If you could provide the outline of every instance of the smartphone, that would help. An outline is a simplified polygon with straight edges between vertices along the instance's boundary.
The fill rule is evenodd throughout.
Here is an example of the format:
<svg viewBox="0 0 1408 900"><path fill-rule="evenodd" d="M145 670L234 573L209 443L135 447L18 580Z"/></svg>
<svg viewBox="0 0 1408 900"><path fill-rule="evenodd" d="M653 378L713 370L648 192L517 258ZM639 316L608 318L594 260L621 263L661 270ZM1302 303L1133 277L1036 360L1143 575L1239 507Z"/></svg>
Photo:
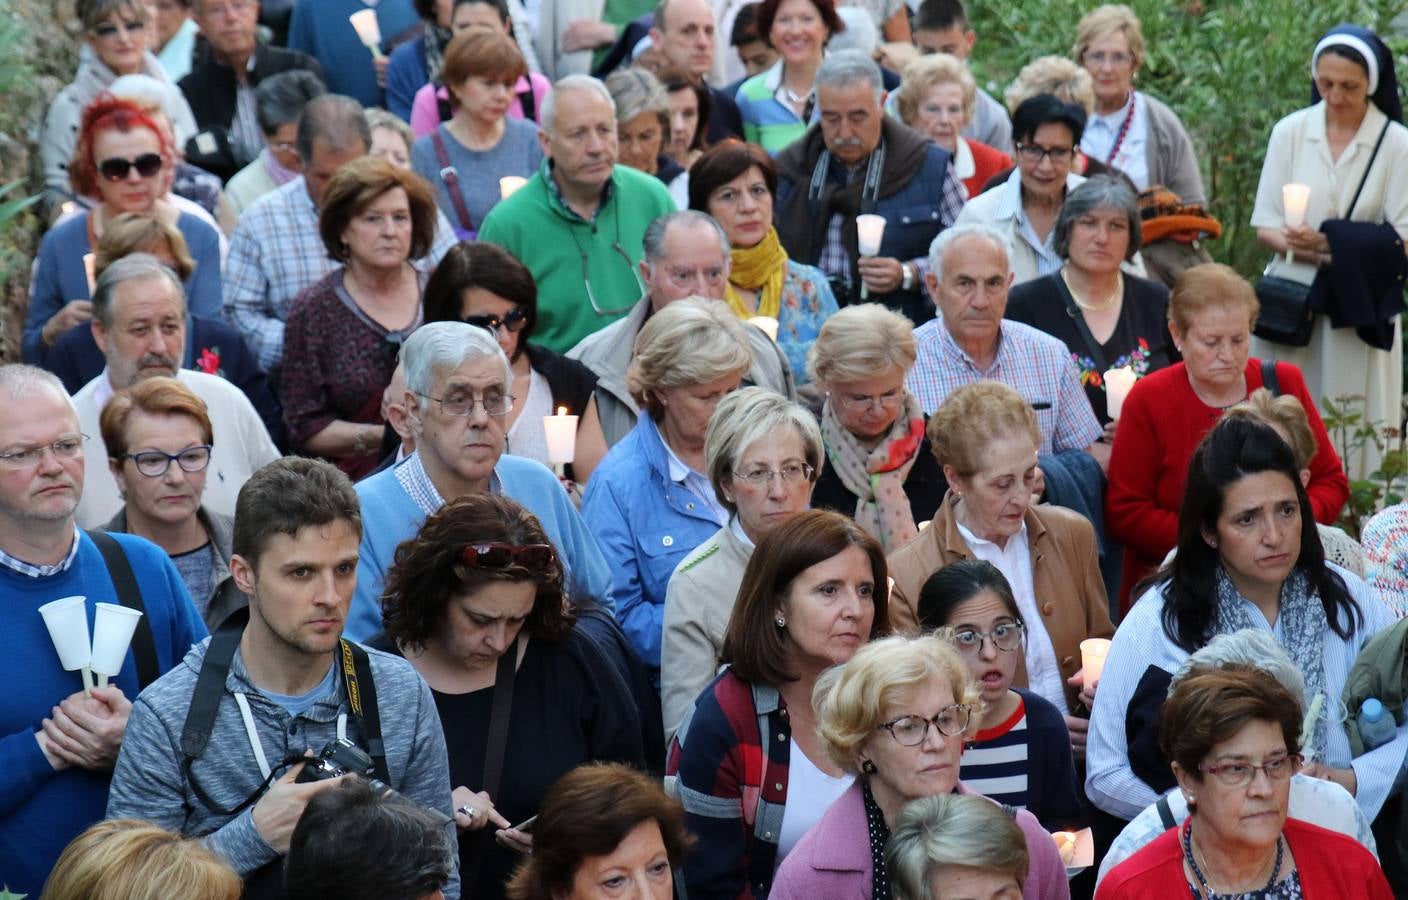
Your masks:
<svg viewBox="0 0 1408 900"><path fill-rule="evenodd" d="M537 816L535 815L512 827L513 829L527 833L531 833L532 832L536 822Z"/></svg>

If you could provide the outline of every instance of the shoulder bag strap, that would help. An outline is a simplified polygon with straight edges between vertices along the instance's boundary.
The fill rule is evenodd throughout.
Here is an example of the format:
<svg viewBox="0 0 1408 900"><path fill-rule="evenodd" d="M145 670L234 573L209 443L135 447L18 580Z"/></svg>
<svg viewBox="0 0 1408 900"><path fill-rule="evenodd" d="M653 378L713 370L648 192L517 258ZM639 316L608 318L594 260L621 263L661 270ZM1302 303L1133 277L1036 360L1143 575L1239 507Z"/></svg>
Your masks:
<svg viewBox="0 0 1408 900"><path fill-rule="evenodd" d="M1276 372L1276 362L1271 359L1265 359L1261 361L1261 372L1264 387L1271 392L1273 396L1281 396L1281 391L1279 383L1279 378Z"/></svg>
<svg viewBox="0 0 1408 900"><path fill-rule="evenodd" d="M389 784L390 778L386 762L384 742L382 736L376 690L367 651L359 644L342 638L340 642L344 681L352 714L360 725L368 754L372 757L376 778Z"/></svg>
<svg viewBox="0 0 1408 900"><path fill-rule="evenodd" d="M102 554L109 574L113 582L120 605L142 613L132 637L131 646L140 688L144 689L156 680L160 674L153 633L138 584L129 559L117 540L107 533L99 530L87 530L86 533Z"/></svg>
<svg viewBox="0 0 1408 900"><path fill-rule="evenodd" d="M190 706L181 732L180 748L188 763L202 755L209 741L232 662L248 620L249 610L246 606L236 611L219 626L207 647Z"/></svg>
<svg viewBox="0 0 1408 900"><path fill-rule="evenodd" d="M1345 220L1350 220L1354 209L1363 190L1388 130L1392 124L1392 120L1388 120L1381 131L1370 157L1363 176L1352 201L1345 215Z"/></svg>
<svg viewBox="0 0 1408 900"><path fill-rule="evenodd" d="M500 658L497 664L486 743L484 770L480 789L496 799L502 776L512 706L515 678L523 639L521 636ZM461 883L467 890L474 885L485 854L489 828L479 832L470 858L461 871Z"/></svg>
<svg viewBox="0 0 1408 900"><path fill-rule="evenodd" d="M446 187L462 230L466 232L474 231L471 218L459 186L458 174L451 162L438 126L432 133L432 142L438 162L441 167L439 174Z"/></svg>
<svg viewBox="0 0 1408 900"><path fill-rule="evenodd" d="M529 83L526 90L518 93L518 96L523 114L523 118L527 121L536 123L536 100L531 79L529 79Z"/></svg>
<svg viewBox="0 0 1408 900"><path fill-rule="evenodd" d="M1178 824L1171 811L1167 795L1163 795L1156 803L1156 806L1161 822L1166 830L1176 828Z"/></svg>
<svg viewBox="0 0 1408 900"><path fill-rule="evenodd" d="M1063 301L1067 315L1072 319L1084 343L1092 361L1102 375L1109 367L1103 349L1090 330L1079 307L1059 270L1053 277Z"/></svg>

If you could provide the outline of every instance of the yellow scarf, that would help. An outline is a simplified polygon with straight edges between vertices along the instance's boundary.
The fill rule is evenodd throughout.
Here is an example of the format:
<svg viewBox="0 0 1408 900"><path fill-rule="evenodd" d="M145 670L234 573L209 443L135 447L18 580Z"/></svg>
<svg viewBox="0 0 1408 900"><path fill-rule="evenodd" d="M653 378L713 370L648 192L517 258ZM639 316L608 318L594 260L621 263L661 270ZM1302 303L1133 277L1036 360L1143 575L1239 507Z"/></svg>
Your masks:
<svg viewBox="0 0 1408 900"><path fill-rule="evenodd" d="M764 238L752 248L734 248L731 253L732 266L729 283L726 287L726 300L734 312L743 320L758 316L778 317L782 291L786 275L788 256L780 242L775 228L770 228ZM749 310L742 300L735 285L751 291L760 291L757 310Z"/></svg>

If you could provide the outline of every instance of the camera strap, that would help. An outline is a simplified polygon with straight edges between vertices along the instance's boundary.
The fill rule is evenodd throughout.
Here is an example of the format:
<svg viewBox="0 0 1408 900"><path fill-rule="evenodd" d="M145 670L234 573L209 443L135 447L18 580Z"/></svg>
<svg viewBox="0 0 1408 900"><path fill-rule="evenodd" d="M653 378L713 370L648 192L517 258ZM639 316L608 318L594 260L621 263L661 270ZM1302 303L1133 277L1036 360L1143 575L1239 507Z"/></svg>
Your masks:
<svg viewBox="0 0 1408 900"><path fill-rule="evenodd" d="M371 674L369 658L365 649L357 643L340 638L340 653L344 683L352 716L358 721L367 750L373 761L375 777L389 784L390 778L386 763L384 742L382 736L375 684Z"/></svg>

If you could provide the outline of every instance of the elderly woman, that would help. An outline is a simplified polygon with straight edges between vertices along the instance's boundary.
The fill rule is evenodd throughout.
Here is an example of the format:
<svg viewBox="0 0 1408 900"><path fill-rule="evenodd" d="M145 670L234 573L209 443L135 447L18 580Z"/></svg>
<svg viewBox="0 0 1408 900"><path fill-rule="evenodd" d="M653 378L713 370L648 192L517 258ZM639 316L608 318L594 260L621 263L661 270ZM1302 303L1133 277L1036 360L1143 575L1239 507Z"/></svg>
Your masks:
<svg viewBox="0 0 1408 900"><path fill-rule="evenodd" d="M830 286L820 269L790 260L780 242L773 218L778 176L772 158L755 145L732 141L711 148L691 167L689 175L689 209L707 213L721 225L731 245L731 266L724 299L743 320L762 315L777 320L776 341L787 357L797 385L808 382L807 355L825 321L839 309Z"/></svg>
<svg viewBox="0 0 1408 900"><path fill-rule="evenodd" d="M149 48L155 39L155 26L149 4L143 0L78 0L75 9L84 33L84 46L89 52L81 61L74 80L56 95L48 110L40 143L40 151L46 185L59 191L86 194L85 186L72 180L71 164L74 160L86 109L121 75L144 73L169 86L175 86ZM172 122L179 146L196 133L195 119L179 90L176 94L178 110Z"/></svg>
<svg viewBox="0 0 1408 900"><path fill-rule="evenodd" d="M918 625L918 603L923 585L933 572L959 559L983 559L997 566L1012 587L1025 627L1026 643L1013 682L1046 699L1063 713L1077 759L1084 754L1087 721L1070 715L1081 701L1088 704L1095 685L1083 683L1079 643L1089 637L1109 638L1114 631L1099 569L1095 534L1090 521L1066 508L1032 503L1041 437L1034 410L1013 388L998 382L986 381L958 388L928 422L928 435L951 490L932 526L890 556L894 579L893 604L896 629L915 630Z"/></svg>
<svg viewBox="0 0 1408 900"><path fill-rule="evenodd" d="M910 320L876 303L845 308L828 319L810 352L809 371L825 396L820 417L828 464L819 478L813 504L851 515L891 553L919 534L918 523L931 520L939 508L948 485L929 448L922 410L905 385L905 378L916 357L916 345Z"/></svg>
<svg viewBox="0 0 1408 900"><path fill-rule="evenodd" d="M296 148L297 125L303 108L310 100L326 92L323 83L314 73L301 69L278 73L261 80L255 90L256 117L265 145L256 158L229 179L225 187L225 196L235 214L239 215L257 199L299 176L302 170L302 163Z"/></svg>
<svg viewBox="0 0 1408 900"><path fill-rule="evenodd" d="M131 102L104 96L84 109L70 176L75 193L100 199L95 207L64 219L44 235L35 264L22 348L25 361L42 365L48 347L70 327L91 320L91 287L82 259L92 252L112 218L129 212L158 214L179 229L197 266L186 286L187 306L194 315L219 316L222 305L219 236L215 228L191 213L178 211L167 199L169 176L178 152L157 122Z"/></svg>
<svg viewBox="0 0 1408 900"><path fill-rule="evenodd" d="M1325 710L1306 738L1319 773L1345 786L1372 820L1394 785L1408 745L1408 725L1402 726L1394 740L1354 758L1341 722L1346 719L1341 699L1350 668L1369 637L1392 622L1388 611L1360 579L1326 562L1314 528L1311 503L1290 448L1270 427L1239 416L1219 421L1191 457L1178 522L1177 554L1161 567L1122 622L1108 655L1092 714L1087 793L1095 804L1113 814L1130 819L1158 797L1133 768L1125 722L1133 699L1147 680L1173 671L1215 635L1252 627L1273 633L1305 677L1307 696L1321 695Z"/></svg>
<svg viewBox="0 0 1408 900"><path fill-rule="evenodd" d="M1256 898L1342 897L1387 898L1394 895L1374 857L1354 839L1287 816L1291 777L1304 765L1300 741L1301 707L1290 691L1261 669L1243 666L1195 670L1179 682L1163 707L1160 741L1192 813L1180 827L1168 831L1109 873L1096 894L1102 900L1190 893L1196 897L1223 895Z"/></svg>
<svg viewBox="0 0 1408 900"><path fill-rule="evenodd" d="M401 170L378 158L369 156L354 160L337 171L324 190L320 212L320 232L329 257L344 264L298 294L290 308L283 346L282 390L285 423L292 443L307 452L330 459L355 479L370 473L376 465L384 428L380 412L381 396L392 375L400 343L422 322L421 299L425 278L410 262L426 256L435 234L435 206L428 186L412 172Z"/></svg>
<svg viewBox="0 0 1408 900"><path fill-rule="evenodd" d="M1017 167L1003 184L966 202L955 223L959 225L972 223L993 225L1006 235L1012 251L1008 258L1018 284L1059 270L1063 262L1054 245L1055 222L1068 191L1078 187L1085 179L1072 171L1072 162L1086 122L1083 108L1045 93L1024 101L1012 114Z"/></svg>
<svg viewBox="0 0 1408 900"><path fill-rule="evenodd" d="M641 659L658 678L665 592L671 575L682 560L728 521L728 510L720 503L707 473L705 441L712 412L725 395L737 389L753 358L749 340L736 316L716 301L688 299L673 302L649 318L637 337L628 382L641 411L636 427L610 450L587 486L581 513L613 571L613 598L617 616Z"/></svg>
<svg viewBox="0 0 1408 900"><path fill-rule="evenodd" d="M683 167L666 153L671 144L672 109L662 84L653 74L636 66L613 71L604 81L613 99L617 124L619 164L656 176L669 188L679 207L679 199L687 194L688 175Z"/></svg>
<svg viewBox="0 0 1408 900"><path fill-rule="evenodd" d="M486 493L465 496L428 518L417 537L399 546L383 595L385 635L372 645L403 655L429 684L445 731L456 821L460 829L460 870L465 897L503 898L505 880L534 841L531 831L511 827L537 813L551 784L584 762L604 760L644 767L634 704L616 669L576 621L572 606L565 602L563 566L537 519L511 499ZM507 730L497 731L491 723L495 706L510 703ZM493 773L486 760L501 759L502 772Z"/></svg>
<svg viewBox="0 0 1408 900"><path fill-rule="evenodd" d="M885 845L906 804L930 796L973 792L959 781L959 763L965 740L977 732L979 693L958 655L941 636L910 638L895 636L862 647L848 662L825 673L816 688L817 731L832 764L856 776L854 783L832 804L779 866L770 896L776 900L828 897L885 897L889 892L889 872L883 864ZM1021 894L1029 900L1069 898L1067 876L1052 838L1029 811L1015 811L1015 822L1024 835L1031 866Z"/></svg>
<svg viewBox="0 0 1408 900"><path fill-rule="evenodd" d="M1308 285L1317 280L1332 282L1330 314L1317 317L1305 343L1300 346L1260 341L1253 344L1254 353L1295 363L1304 374L1311 397L1362 396L1365 423L1394 426L1400 422L1403 387L1400 319L1396 307L1379 316L1378 297L1369 291L1374 279L1359 283L1365 268L1383 265L1379 259L1403 252L1402 239L1408 236L1408 187L1398 175L1408 167L1408 130L1404 126L1392 55L1373 31L1346 24L1331 29L1316 46L1311 58L1313 105L1287 115L1272 128L1251 221L1260 242L1274 254L1266 273ZM1283 185L1300 182L1310 188L1302 223L1292 228L1283 203ZM1374 321L1360 329L1338 328L1341 309L1358 304L1369 310ZM1375 469L1377 460L1365 456L1346 461L1352 471L1361 474ZM1347 273L1355 287L1341 286Z"/></svg>
<svg viewBox="0 0 1408 900"><path fill-rule="evenodd" d="M178 896L211 900L239 900L243 887L240 877L227 862L198 838L181 836L145 821L133 819L108 819L88 827L65 848L44 886L43 900L89 900L99 896L113 900L144 900L151 897Z"/></svg>
<svg viewBox="0 0 1408 900"><path fill-rule="evenodd" d="M679 803L665 794L656 780L621 765L598 764L578 767L554 784L544 799L534 830L537 852L525 858L508 887L509 900L539 900L544 897L565 900L597 900L604 897L627 896L641 900L670 900L673 896L673 870L680 866L693 840L685 828Z"/></svg>
<svg viewBox="0 0 1408 900"><path fill-rule="evenodd" d="M1106 453L1116 427L1108 409L1104 376L1108 370L1128 367L1139 377L1166 367L1178 358L1167 324L1168 289L1162 284L1122 272L1121 265L1134 259L1141 245L1141 216L1137 198L1124 182L1109 176L1095 176L1070 192L1060 210L1054 229L1054 250L1065 262L1060 271L1014 286L1004 316L1032 326L1061 340L1067 346L1095 415L1105 427Z"/></svg>
<svg viewBox="0 0 1408 900"><path fill-rule="evenodd" d="M670 139L664 152L682 168L689 169L705 150L711 109L711 97L708 86L685 69L671 66L660 73L658 77L665 91L671 112L670 123Z"/></svg>
<svg viewBox="0 0 1408 900"><path fill-rule="evenodd" d="M806 409L766 389L748 386L723 399L711 419L705 442L706 464L716 495L731 515L727 524L688 555L671 575L667 588L663 618L661 693L666 732L671 736L697 697L717 673L726 630L749 557L765 535L794 514L806 510L823 463L822 437L815 419Z"/></svg>
<svg viewBox="0 0 1408 900"><path fill-rule="evenodd" d="M1156 568L1176 542L1180 504L1184 496L1188 462L1194 449L1226 409L1244 400L1253 390L1265 386L1301 401L1316 437L1317 451L1310 461L1311 478L1307 488L1316 521L1333 523L1348 497L1348 481L1300 371L1293 364L1265 362L1249 356L1251 329L1260 308L1251 286L1232 269L1216 263L1189 268L1178 277L1169 300L1169 329L1183 360L1137 381L1124 403L1109 465L1106 503L1107 529L1125 544L1120 609L1128 609L1131 590L1139 580Z"/></svg>
<svg viewBox="0 0 1408 900"><path fill-rule="evenodd" d="M744 138L774 155L801 136L814 119L816 111L815 78L831 35L844 30L844 24L838 15L833 0L761 0L756 13L756 30L780 55L770 69L742 81L736 96L744 130Z"/></svg>
<svg viewBox="0 0 1408 900"><path fill-rule="evenodd" d="M725 636L722 658L727 668L703 690L671 742L666 769L684 805L687 824L699 843L682 870L688 897L712 900L767 896L778 864L831 803L851 786L854 776L830 757L818 730L812 696L822 671L850 659L868 640L889 630L885 559L879 545L852 521L836 513L814 510L797 514L768 533L751 556Z"/></svg>
<svg viewBox="0 0 1408 900"><path fill-rule="evenodd" d="M901 120L950 153L957 176L962 182L970 198L978 195L991 177L1012 167L1013 161L1006 153L975 140L963 137L961 131L972 120L977 96L976 82L965 61L949 54L939 53L919 57L905 67L897 101L897 108Z"/></svg>
<svg viewBox="0 0 1408 900"><path fill-rule="evenodd" d="M456 35L445 49L443 80L455 99L454 116L417 141L411 153L414 170L430 184L437 186L437 201L461 239L472 239L488 214L503 196L500 180L505 177L530 178L544 159L535 123L506 115L516 82L528 72L520 52L510 36L497 30L471 29Z"/></svg>
<svg viewBox="0 0 1408 900"><path fill-rule="evenodd" d="M366 111L366 116L371 136L370 155L380 158L400 169L410 169L412 148L415 138L410 128L405 122L386 110L375 108Z"/></svg>
<svg viewBox="0 0 1408 900"><path fill-rule="evenodd" d="M103 409L99 423L112 474L125 501L118 513L104 527L104 531L135 534L154 542L171 557L198 612L213 631L234 611L248 602L230 575L229 564L232 551L233 518L205 510L201 504L213 441L213 430L205 402L175 378L153 377L116 393Z"/></svg>
<svg viewBox="0 0 1408 900"><path fill-rule="evenodd" d="M1145 46L1139 20L1127 5L1104 5L1086 14L1079 22L1072 57L1092 74L1096 106L1078 143L1084 153L1127 176L1139 190L1162 184L1187 203L1204 204L1207 200L1192 143L1180 119L1168 106L1134 87L1134 81L1145 58Z"/></svg>
<svg viewBox="0 0 1408 900"><path fill-rule="evenodd" d="M487 242L461 242L448 251L427 283L424 300L425 322L462 321L491 330L510 362L513 374L513 404L505 417L507 452L551 465L543 417L558 414L578 415L575 449L570 478L585 485L607 451L594 394L598 377L584 365L531 342L537 317L538 295L530 270L506 250Z"/></svg>
<svg viewBox="0 0 1408 900"><path fill-rule="evenodd" d="M1040 695L1012 685L1022 653L1025 623L1009 582L999 569L983 559L956 560L930 576L920 591L918 609L920 626L926 632L944 627L980 690L982 708L977 730L964 753L960 776L973 790L1005 804L1029 810L1049 830L1066 829L1084 820L1080 787L1070 750L1070 737L1059 710Z"/></svg>
<svg viewBox="0 0 1408 900"><path fill-rule="evenodd" d="M891 895L897 900L943 900L947 897L971 897L992 900L1015 900L1020 897L1031 866L1024 833L1011 816L983 797L959 794L941 794L913 801L903 808L885 849L885 863L890 879Z"/></svg>

